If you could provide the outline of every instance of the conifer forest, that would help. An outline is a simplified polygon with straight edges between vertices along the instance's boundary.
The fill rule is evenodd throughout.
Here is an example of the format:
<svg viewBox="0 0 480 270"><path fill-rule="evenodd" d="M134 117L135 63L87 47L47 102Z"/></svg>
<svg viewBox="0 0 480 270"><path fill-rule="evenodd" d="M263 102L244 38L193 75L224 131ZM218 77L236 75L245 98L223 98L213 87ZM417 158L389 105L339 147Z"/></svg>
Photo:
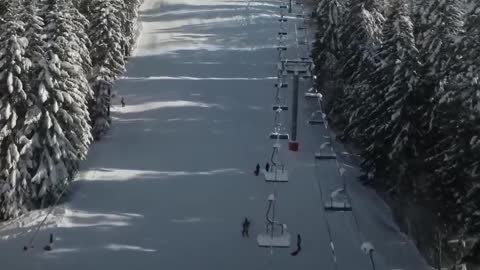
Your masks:
<svg viewBox="0 0 480 270"><path fill-rule="evenodd" d="M387 3L375 0L355 1L321 0L316 11L318 31L315 38L314 50L317 78L316 83L319 88L336 85L329 104L329 116L340 131L339 139L353 143L361 153L365 181L379 185L394 197L400 198L408 196L430 206L439 215L445 235L476 239L470 252L459 260L478 261L480 257L480 167L480 94L479 90L480 50L478 43L480 39L480 3L476 1L452 0L436 0L432 1L416 0L407 1L391 0Z"/></svg>
<svg viewBox="0 0 480 270"><path fill-rule="evenodd" d="M258 73L273 67L269 56L283 55L272 45L257 45L272 41L259 32L263 26L276 35L278 22L285 23L295 17L271 15L280 2L303 2L308 8L308 27L311 35L309 56L313 62L311 88L320 92L324 118L335 134L332 138L354 154L360 174L353 179L387 199L390 205L416 205L433 216L427 221L432 231L416 233L430 235L433 240L425 244L434 254L426 261L436 269L443 267L442 256L449 256L449 267L480 265L480 0L319 0L237 1L123 0L0 0L0 224L16 220L33 211L40 211L68 200L74 191L69 188L77 178L93 144L108 141L116 120L128 114L167 108L223 110L204 117L217 125L244 120L252 124L263 120L251 112L259 113L263 107L231 90L247 81L260 83L271 79L270 75L252 74L256 66L265 65ZM172 169L151 173L158 168L140 169L159 178L196 176L202 177L225 173L247 177L249 172L232 173L239 169L229 165L200 168L201 162L234 159L239 153L228 150L260 129L245 125L236 127L227 147L215 146L222 140L199 141L185 153L164 150L176 144L160 139L149 145L163 149L151 155L168 165L180 153L183 157ZM144 41L143 46L154 51L139 56L132 69L139 68L129 81L156 83L155 90L131 88L131 92L150 93L136 100L133 93L132 105L112 118L112 99L125 101L117 95L116 83L127 73L142 32L141 19L148 25L147 34L160 36ZM222 102L237 95L239 104L248 109L238 118L218 120L231 112ZM185 120L171 116L163 125L174 125L183 120L195 127L199 112L195 111ZM250 146L250 141L239 147L249 153L238 160L251 162L258 149ZM229 129L207 126L187 138L193 141L201 130L207 130L217 136ZM217 83L230 80L223 93L214 95L207 91ZM137 129L131 143L135 145L151 128ZM188 222L172 218L174 224L201 222L205 220L186 215ZM206 85L208 90L179 97L187 87L197 90ZM410 223L401 229L419 245ZM176 66L180 64L203 65L193 76L190 69ZM151 59L164 56L168 61L157 61L142 69L137 67ZM151 115L141 115L130 122L154 122ZM172 85L181 81L194 81L175 92ZM230 188L219 183L213 189L221 187L216 194L226 194ZM183 202L166 205L172 209L184 207ZM165 94L172 99L147 102ZM304 237L305 251L314 240ZM223 60L235 68L218 68ZM399 219L409 218L401 215L395 207L393 215ZM254 174L268 172L260 164ZM179 132L177 126L159 134ZM194 150L207 145L212 145L206 152ZM277 34L288 36L286 26ZM148 4L143 15L140 8L144 2ZM127 167L120 178L129 178ZM289 181L295 182L295 174L292 169ZM198 49L211 39L213 45ZM315 151L304 147L301 143L299 151ZM247 204L256 200L255 196L249 195ZM195 164L190 171L180 166ZM239 49L249 41L252 45L246 49ZM298 254L302 239L297 235ZM184 23L167 31L167 26ZM251 93L246 85L241 94ZM211 224L225 220L212 218ZM159 191L166 198L169 190ZM177 51L175 47L190 44ZM264 48L264 54L253 55ZM212 96L212 102L201 100ZM179 194L174 197L196 197ZM240 38L236 32L246 31ZM157 204L155 210L166 206ZM275 86L281 89L283 81Z"/></svg>

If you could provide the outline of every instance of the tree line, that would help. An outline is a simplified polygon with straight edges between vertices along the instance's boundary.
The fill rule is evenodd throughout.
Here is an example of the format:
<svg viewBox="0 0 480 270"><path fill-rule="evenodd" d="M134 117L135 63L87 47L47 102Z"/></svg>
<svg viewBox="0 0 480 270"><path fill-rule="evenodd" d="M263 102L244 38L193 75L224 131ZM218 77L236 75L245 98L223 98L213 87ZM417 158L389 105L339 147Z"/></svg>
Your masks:
<svg viewBox="0 0 480 270"><path fill-rule="evenodd" d="M0 0L0 220L17 217L26 211L51 204L61 197L78 170L80 161L85 159L92 140L100 138L110 127L109 105L111 84L125 70L125 58L132 50L135 39L137 11L140 4L138 0Z"/></svg>
<svg viewBox="0 0 480 270"><path fill-rule="evenodd" d="M480 253L480 107L480 84L479 80L480 60L480 2L467 0L396 0L386 3L382 0L319 0L316 12L317 31L313 51L318 89L333 84L342 86L335 89L328 111L329 119L341 130L339 138L354 143L361 153L363 170L370 181L385 188L391 194L398 197L408 193L421 202L431 202L440 219L446 226L446 236L474 239L471 249L460 258L457 263L472 262L479 263Z"/></svg>

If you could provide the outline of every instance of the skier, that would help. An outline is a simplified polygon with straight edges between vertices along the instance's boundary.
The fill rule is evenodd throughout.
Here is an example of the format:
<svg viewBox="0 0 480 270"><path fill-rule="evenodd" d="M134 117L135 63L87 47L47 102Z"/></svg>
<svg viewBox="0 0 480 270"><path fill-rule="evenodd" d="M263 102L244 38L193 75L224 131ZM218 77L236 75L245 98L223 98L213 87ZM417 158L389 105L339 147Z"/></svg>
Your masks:
<svg viewBox="0 0 480 270"><path fill-rule="evenodd" d="M260 171L260 165L257 163L256 167L254 172L255 176L258 176Z"/></svg>
<svg viewBox="0 0 480 270"><path fill-rule="evenodd" d="M270 165L267 161L265 168L266 172L269 172Z"/></svg>
<svg viewBox="0 0 480 270"><path fill-rule="evenodd" d="M122 107L125 107L125 104L124 97L121 98L121 103Z"/></svg>
<svg viewBox="0 0 480 270"><path fill-rule="evenodd" d="M301 250L301 246L302 240L300 234L297 234L297 249L293 252L290 254L293 256L297 256L298 254Z"/></svg>
<svg viewBox="0 0 480 270"><path fill-rule="evenodd" d="M245 237L249 237L249 231L250 221L246 218L245 218L242 225L242 236Z"/></svg>
<svg viewBox="0 0 480 270"><path fill-rule="evenodd" d="M52 249L53 239L53 235L54 234L50 233L49 244L44 247L45 252L46 251L51 251Z"/></svg>

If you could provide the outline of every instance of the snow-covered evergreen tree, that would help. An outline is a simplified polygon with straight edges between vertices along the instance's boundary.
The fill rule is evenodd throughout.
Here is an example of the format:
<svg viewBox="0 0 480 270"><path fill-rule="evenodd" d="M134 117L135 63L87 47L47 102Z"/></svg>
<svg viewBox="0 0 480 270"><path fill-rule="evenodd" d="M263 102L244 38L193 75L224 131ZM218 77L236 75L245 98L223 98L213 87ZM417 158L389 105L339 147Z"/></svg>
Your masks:
<svg viewBox="0 0 480 270"><path fill-rule="evenodd" d="M0 50L0 220L18 216L25 209L25 203L28 199L28 183L31 177L28 171L32 157L25 153L24 149L28 147L28 140L22 132L22 128L26 112L31 103L28 92L24 88L29 79L28 74L31 66L31 62L26 55L28 41L24 36L23 24L18 17L20 1L13 0L8 3L4 16L5 21L1 23Z"/></svg>
<svg viewBox="0 0 480 270"><path fill-rule="evenodd" d="M113 1L105 0L95 0L91 2L90 9L92 15L89 35L92 42L91 59L92 57L93 71L92 84L95 94L95 99L91 110L92 120L94 121L93 128L93 133L95 138L99 138L108 130L110 123L109 107L110 105L110 90L112 83L116 78L120 74L124 71L125 65L124 61L125 43L125 37L122 31L122 23L117 15L121 9L122 5L117 0Z"/></svg>
<svg viewBox="0 0 480 270"><path fill-rule="evenodd" d="M43 3L46 29L47 42L44 49L45 55L39 64L40 68L35 87L37 102L30 107L27 113L27 118L24 128L24 134L31 139L36 159L32 171L32 199L37 203L42 203L48 202L58 197L63 189L72 179L78 167L78 162L86 157L91 139L87 99L91 94L91 90L85 82L86 78L81 64L78 60L78 48L83 47L75 31L80 31L74 24L65 7L65 2L52 0L48 0Z"/></svg>
<svg viewBox="0 0 480 270"><path fill-rule="evenodd" d="M38 14L38 2L35 0L23 0L23 8L20 13L20 20L24 22L25 36L28 41L28 47L26 51L27 57L31 60L34 65L40 61L43 57L43 49L45 41L43 35L43 29L44 25L43 20Z"/></svg>
<svg viewBox="0 0 480 270"><path fill-rule="evenodd" d="M364 100L370 96L375 78L372 74L378 64L377 53L377 49L381 42L382 30L384 19L379 3L375 0L364 0L360 1L350 1L347 6L346 18L342 25L341 30L343 54L341 61L342 65L341 70L343 79L345 83L343 91L342 97L336 100L334 104L333 113L337 113L345 124L357 115L359 111L366 109L360 104L366 104Z"/></svg>
<svg viewBox="0 0 480 270"><path fill-rule="evenodd" d="M413 35L413 27L410 16L410 9L407 1L401 0L393 3L383 31L384 35L384 41L380 50L379 54L383 61L374 74L382 83L376 86L364 105L369 107L351 123L357 125L364 135L364 139L369 143L364 154L374 167L379 167L390 175L395 175L398 180L405 176L409 162L417 158L416 141L418 137L416 123L419 110L422 104L418 104L418 89L416 89L417 76L416 71L418 60L418 54Z"/></svg>
<svg viewBox="0 0 480 270"><path fill-rule="evenodd" d="M0 0L0 19L2 19L5 15L7 12L8 1L6 0Z"/></svg>
<svg viewBox="0 0 480 270"><path fill-rule="evenodd" d="M72 60L81 65L85 74L89 77L92 71L92 66L91 62L90 51L91 43L88 35L89 23L88 19L75 7L71 1L67 1L63 7L66 18L67 19L71 20L72 27L77 39L71 43L75 45L74 51L76 51L76 54L72 55L73 59Z"/></svg>
<svg viewBox="0 0 480 270"><path fill-rule="evenodd" d="M124 8L125 12L122 11L120 14L121 15L125 14L123 20L123 32L126 39L125 55L128 56L132 51L135 43L137 27L136 20L138 16L138 9L140 5L140 0L123 0Z"/></svg>
<svg viewBox="0 0 480 270"><path fill-rule="evenodd" d="M336 70L336 65L341 56L341 52L342 48L340 27L343 19L343 10L338 0L321 0L316 10L317 16L317 32L313 48L313 53L316 57L314 59L315 69L316 67L317 78L324 78L323 74L319 74L323 69L330 70Z"/></svg>
<svg viewBox="0 0 480 270"><path fill-rule="evenodd" d="M364 61L364 59L369 57L370 49L380 44L382 33L382 26L384 21L384 17L380 6L378 0L360 0L358 1L349 1L346 10L346 18L341 29L342 47L344 48L343 69L343 77L348 81L353 80L357 72L363 69L361 66Z"/></svg>
<svg viewBox="0 0 480 270"><path fill-rule="evenodd" d="M419 33L419 42L417 44L421 53L422 59L425 66L425 79L429 80L440 81L448 70L449 64L453 55L453 51L457 35L462 32L463 28L464 4L464 0L434 0L426 7L419 25L419 29L425 29L425 31Z"/></svg>

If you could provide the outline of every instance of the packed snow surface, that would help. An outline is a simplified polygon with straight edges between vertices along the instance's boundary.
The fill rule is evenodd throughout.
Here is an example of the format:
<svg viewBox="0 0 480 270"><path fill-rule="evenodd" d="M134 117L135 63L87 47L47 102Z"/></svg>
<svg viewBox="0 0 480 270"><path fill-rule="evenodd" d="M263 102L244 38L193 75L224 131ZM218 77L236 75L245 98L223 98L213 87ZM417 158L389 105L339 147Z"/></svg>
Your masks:
<svg viewBox="0 0 480 270"><path fill-rule="evenodd" d="M257 163L264 165L270 158L273 141L268 138L273 126L272 105L278 52L274 49L277 44L279 1L155 0L144 0L139 19L143 27L134 56L130 58L126 74L115 84L116 98L112 111L113 123L111 131L102 141L94 143L77 181L73 185L67 201L54 208L46 220L45 216L50 209L32 212L21 218L0 225L0 258L2 269L63 269L169 269L174 270L317 269L372 269L369 257L361 250L362 242L371 242L375 249L372 254L377 269L428 269L412 243L396 226L387 207L374 193L357 182L358 169L350 154L340 145L335 145L339 162L344 165L344 172L354 212L325 212L322 206L330 200L329 193L342 187L335 160L314 160L314 153L329 137L325 127L308 125L307 120L317 108L316 102L305 101L302 94L300 100L298 139L301 151L293 153L282 147L282 159L288 168L289 182L277 184L275 220L287 224L291 235L302 234L302 249L298 256L290 256L291 248L271 250L257 246L257 234L265 232L265 215L268 195L272 192L272 183L267 183L262 176L255 177L253 171ZM294 16L288 16L288 56L294 58ZM245 216L251 220L250 238L242 238L241 225ZM53 251L43 251L51 232L54 238ZM301 92L311 87L307 82L301 82ZM125 99L126 107L120 106L120 97ZM44 224L36 234L37 224Z"/></svg>

